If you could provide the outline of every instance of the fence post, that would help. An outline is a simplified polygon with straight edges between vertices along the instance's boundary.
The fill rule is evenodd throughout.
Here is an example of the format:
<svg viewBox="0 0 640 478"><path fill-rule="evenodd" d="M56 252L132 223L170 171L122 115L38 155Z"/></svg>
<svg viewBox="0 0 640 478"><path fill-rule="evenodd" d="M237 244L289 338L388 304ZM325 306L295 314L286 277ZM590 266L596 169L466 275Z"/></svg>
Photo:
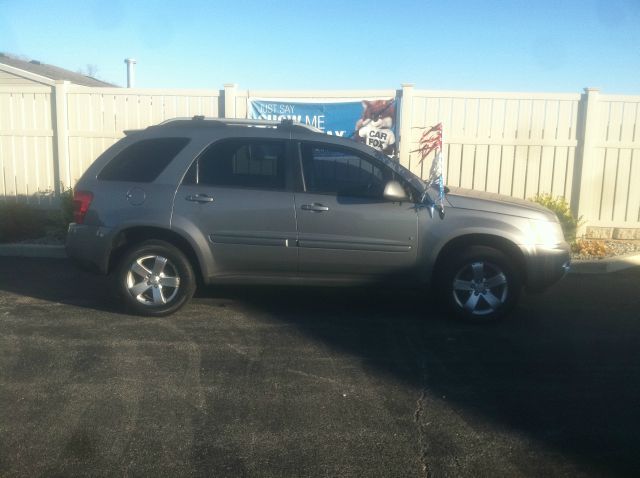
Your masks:
<svg viewBox="0 0 640 478"><path fill-rule="evenodd" d="M409 167L409 153L411 149L411 140L412 136L411 132L413 108L413 96L414 84L406 83L402 85L401 114L399 129L399 134L400 138L399 145L399 156L400 162L404 167Z"/></svg>
<svg viewBox="0 0 640 478"><path fill-rule="evenodd" d="M232 83L224 84L224 118L236 118L236 93L237 85Z"/></svg>
<svg viewBox="0 0 640 478"><path fill-rule="evenodd" d="M398 144L398 156L400 159L400 164L409 168L409 151L411 151L411 128L413 116L413 83L402 83L402 98L400 106L400 127L397 129L400 134L400 140Z"/></svg>
<svg viewBox="0 0 640 478"><path fill-rule="evenodd" d="M597 143L598 133L597 129L598 123L598 114L599 88L585 88L579 105L577 131L576 129L577 143L573 174L570 206L576 217L583 216L585 221L589 219L590 207L589 200L590 190L589 186L592 173L592 167L595 149Z"/></svg>
<svg viewBox="0 0 640 478"><path fill-rule="evenodd" d="M71 181L70 166L68 146L68 122L67 99L67 89L69 85L69 81L56 80L54 86L52 107L53 149L53 160L54 190L56 197L60 196L61 188L61 183L67 188L71 187Z"/></svg>

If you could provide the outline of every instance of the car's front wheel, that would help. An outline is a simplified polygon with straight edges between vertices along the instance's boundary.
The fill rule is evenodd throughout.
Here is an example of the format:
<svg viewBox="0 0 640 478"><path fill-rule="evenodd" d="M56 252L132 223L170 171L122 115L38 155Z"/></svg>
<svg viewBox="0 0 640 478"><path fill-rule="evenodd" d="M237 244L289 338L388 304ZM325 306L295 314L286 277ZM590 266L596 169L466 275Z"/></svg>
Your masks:
<svg viewBox="0 0 640 478"><path fill-rule="evenodd" d="M520 276L512 261L502 252L494 248L483 246L473 246L450 258L444 268L444 274L437 280L441 280L441 293L449 308L457 317L476 322L484 322L496 320L502 318L513 309L517 301L522 285Z"/></svg>
<svg viewBox="0 0 640 478"><path fill-rule="evenodd" d="M134 246L121 258L113 275L114 285L119 295L123 298L126 308L130 311L140 315L151 316L162 316L170 314L178 310L188 302L195 292L196 283L193 269L188 259L178 248L164 241L149 240Z"/></svg>

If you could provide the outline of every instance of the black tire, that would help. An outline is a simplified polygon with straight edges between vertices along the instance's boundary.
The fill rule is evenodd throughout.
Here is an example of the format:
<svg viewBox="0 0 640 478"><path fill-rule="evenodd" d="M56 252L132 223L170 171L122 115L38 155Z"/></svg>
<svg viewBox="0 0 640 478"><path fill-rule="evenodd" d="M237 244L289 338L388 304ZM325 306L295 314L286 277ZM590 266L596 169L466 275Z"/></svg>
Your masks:
<svg viewBox="0 0 640 478"><path fill-rule="evenodd" d="M114 288L123 301L127 311L144 316L164 316L174 313L186 304L194 294L196 286L196 280L192 266L184 253L170 243L157 240L149 240L133 246L123 255L113 273L112 278Z"/></svg>
<svg viewBox="0 0 640 478"><path fill-rule="evenodd" d="M464 250L450 255L441 269L441 274L436 279L440 297L444 302L448 309L455 317L471 322L482 323L494 321L504 318L515 306L522 288L522 280L512 260L499 250L485 246L472 246Z"/></svg>

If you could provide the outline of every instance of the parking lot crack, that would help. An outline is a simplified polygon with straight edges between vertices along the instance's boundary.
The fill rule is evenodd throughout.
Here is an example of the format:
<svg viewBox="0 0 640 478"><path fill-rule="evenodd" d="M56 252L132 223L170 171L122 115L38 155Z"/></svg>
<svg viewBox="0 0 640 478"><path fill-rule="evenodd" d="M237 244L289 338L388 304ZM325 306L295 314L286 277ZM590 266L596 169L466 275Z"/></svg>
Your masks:
<svg viewBox="0 0 640 478"><path fill-rule="evenodd" d="M422 427L425 411L426 389L423 388L421 392L420 396L416 402L416 408L414 414L414 422L416 426L418 438L419 460L424 477L429 478L431 475L426 451L427 447L425 441L425 435L423 432Z"/></svg>

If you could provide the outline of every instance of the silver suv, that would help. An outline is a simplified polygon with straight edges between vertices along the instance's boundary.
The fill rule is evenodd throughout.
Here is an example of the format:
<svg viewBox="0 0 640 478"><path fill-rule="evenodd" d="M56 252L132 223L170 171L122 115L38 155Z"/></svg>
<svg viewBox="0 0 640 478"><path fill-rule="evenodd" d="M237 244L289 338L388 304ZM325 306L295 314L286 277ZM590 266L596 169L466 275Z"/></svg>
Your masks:
<svg viewBox="0 0 640 478"><path fill-rule="evenodd" d="M456 316L480 321L501 318L513 307L522 288L541 290L561 279L569 267L570 252L555 214L533 203L499 195L451 188L447 193L446 216L434 213L433 193L425 183L394 160L352 140L326 135L310 127L285 121L281 123L243 120L194 119L174 119L141 131L133 131L102 154L83 175L74 190L75 220L68 228L67 255L111 278L129 311L158 317L175 312L190 300L198 283L346 285L379 282L392 285L431 286Z"/></svg>

